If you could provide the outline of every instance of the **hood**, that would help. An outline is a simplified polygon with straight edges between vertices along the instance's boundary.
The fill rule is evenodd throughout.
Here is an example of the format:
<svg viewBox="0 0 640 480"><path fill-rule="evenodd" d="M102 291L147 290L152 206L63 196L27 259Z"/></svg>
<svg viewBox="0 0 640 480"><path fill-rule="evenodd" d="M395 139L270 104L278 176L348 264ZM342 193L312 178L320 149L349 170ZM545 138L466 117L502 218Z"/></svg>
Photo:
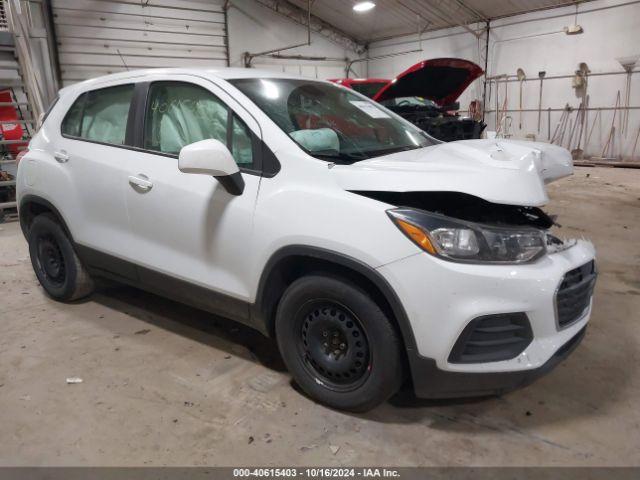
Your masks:
<svg viewBox="0 0 640 480"><path fill-rule="evenodd" d="M453 103L472 82L484 73L482 69L474 63L466 60L453 58L439 58L423 61L411 67L399 75L375 94L373 100L380 101L403 97L422 97L433 101L441 106Z"/></svg>
<svg viewBox="0 0 640 480"><path fill-rule="evenodd" d="M545 184L573 173L572 155L565 149L551 144L509 140L486 140L482 139L451 142L363 161L348 165L335 165L330 171L342 188L352 191L421 192L429 191L466 193L494 203L523 206L541 206L548 201Z"/></svg>
<svg viewBox="0 0 640 480"><path fill-rule="evenodd" d="M344 79L331 79L328 81L339 84L352 89L370 98L372 98L385 86L390 83L390 79L372 78L363 79L359 78L348 78Z"/></svg>

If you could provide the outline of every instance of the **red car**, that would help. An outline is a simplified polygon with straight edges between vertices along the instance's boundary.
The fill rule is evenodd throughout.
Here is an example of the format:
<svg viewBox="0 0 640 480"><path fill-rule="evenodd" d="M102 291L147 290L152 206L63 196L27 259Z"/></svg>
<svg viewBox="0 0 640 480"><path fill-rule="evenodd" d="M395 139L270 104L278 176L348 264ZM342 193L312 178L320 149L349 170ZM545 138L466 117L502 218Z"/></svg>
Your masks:
<svg viewBox="0 0 640 480"><path fill-rule="evenodd" d="M446 141L479 138L486 125L478 119L463 117L458 114L459 106L457 100L470 84L484 73L482 69L474 63L466 60L453 58L438 58L419 62L400 74L394 80L374 79L343 79L331 81L353 89L379 102L413 123L434 137Z"/></svg>
<svg viewBox="0 0 640 480"><path fill-rule="evenodd" d="M349 78L344 79L330 79L329 81L339 84L352 89L370 98L372 97L391 81L388 79L381 79L377 78L365 79L355 78L357 79Z"/></svg>

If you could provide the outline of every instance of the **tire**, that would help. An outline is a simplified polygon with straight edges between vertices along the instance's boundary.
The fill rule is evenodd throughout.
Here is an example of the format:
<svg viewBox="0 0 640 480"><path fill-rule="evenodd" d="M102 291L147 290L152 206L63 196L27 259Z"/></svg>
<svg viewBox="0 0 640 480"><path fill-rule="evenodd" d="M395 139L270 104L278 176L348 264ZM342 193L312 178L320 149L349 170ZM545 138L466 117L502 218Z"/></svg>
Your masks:
<svg viewBox="0 0 640 480"><path fill-rule="evenodd" d="M71 301L80 299L91 294L94 288L94 283L76 254L68 237L53 215L45 213L37 216L33 221L29 229L28 235L29 251L33 268L40 283L48 295L59 301Z"/></svg>
<svg viewBox="0 0 640 480"><path fill-rule="evenodd" d="M321 275L312 275L300 278L290 285L280 300L276 314L276 337L281 354L288 369L297 383L307 395L321 403L337 409L364 413L382 403L399 390L403 380L402 355L402 343L391 321L365 292L352 283L339 278Z"/></svg>

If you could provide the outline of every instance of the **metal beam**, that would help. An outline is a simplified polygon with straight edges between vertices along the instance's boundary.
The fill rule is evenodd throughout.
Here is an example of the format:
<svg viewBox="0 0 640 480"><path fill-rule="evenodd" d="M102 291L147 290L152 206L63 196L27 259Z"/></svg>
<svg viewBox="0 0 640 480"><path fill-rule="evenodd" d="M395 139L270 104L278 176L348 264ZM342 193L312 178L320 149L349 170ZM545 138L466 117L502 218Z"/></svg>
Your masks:
<svg viewBox="0 0 640 480"><path fill-rule="evenodd" d="M223 5L224 19L224 32L225 48L226 66L229 67L231 66L230 45L229 22L229 13L228 13L230 6L230 0L225 0Z"/></svg>
<svg viewBox="0 0 640 480"><path fill-rule="evenodd" d="M481 38L482 32L477 32L470 27L465 23L457 20L450 17L448 13L442 10L438 7L430 4L429 7L433 12L443 20L452 24L451 26L459 26L466 30L477 38Z"/></svg>
<svg viewBox="0 0 640 480"><path fill-rule="evenodd" d="M477 32L471 28L465 23L452 18L449 14L438 7L430 4L424 6L425 9L429 8L434 18L428 18L419 11L406 4L405 0L391 0L395 3L427 22L427 26L433 23L433 19L435 19L445 23L444 28L455 26L459 26L471 33L477 38L480 38L482 32ZM461 0L455 0L458 4L467 8ZM472 12L474 16L478 17L478 13ZM426 27L423 31L426 31Z"/></svg>
<svg viewBox="0 0 640 480"><path fill-rule="evenodd" d="M357 39L313 14L309 16L309 12L299 7L288 0L254 0L259 4L299 24L309 28L314 32L323 36L335 43L341 46L360 54L365 51L364 45Z"/></svg>
<svg viewBox="0 0 640 480"><path fill-rule="evenodd" d="M307 41L303 43L299 43L276 48L256 53L246 52L243 54L244 66L250 69L253 58L258 57L271 56L274 54L282 51L311 45L311 14L312 2L311 0L307 0Z"/></svg>
<svg viewBox="0 0 640 480"><path fill-rule="evenodd" d="M489 18L482 12L476 8L473 8L464 3L462 0L454 0L456 3L469 12L475 16L478 20L485 21L485 22L489 20Z"/></svg>
<svg viewBox="0 0 640 480"><path fill-rule="evenodd" d="M417 20L416 15L412 11L406 12L407 9L402 6L395 0L385 0L383 6L388 10L380 13L385 16L388 12L393 15L397 18L401 20L402 24L407 22L419 24Z"/></svg>
<svg viewBox="0 0 640 480"><path fill-rule="evenodd" d="M432 23L431 19L424 17L421 13L407 5L406 3L401 0L395 0L399 5L410 12L418 17L428 25L428 24Z"/></svg>
<svg viewBox="0 0 640 480"><path fill-rule="evenodd" d="M398 52L370 57L361 58L348 61L345 71L346 73L346 77L349 78L349 73L353 64L368 61L398 56L407 54L412 53L417 53L422 52L422 49L414 49L414 50Z"/></svg>
<svg viewBox="0 0 640 480"><path fill-rule="evenodd" d="M477 12L481 15L484 15L488 21L492 21L505 18L516 17L528 13L557 9L574 5L577 3L583 5L595 0L569 0L564 2L559 0L559 3L542 7L539 7L490 17L482 12ZM372 43L395 39L415 35L415 31L409 30L402 33L395 34L371 38L367 42L369 46ZM582 13L611 9L631 5L640 4L640 0L628 0L623 3L614 5L609 5L588 10L581 12ZM452 27L450 26L434 26L436 27L426 29L425 32L434 32ZM557 18L569 16L574 16L575 12L564 13L548 18ZM474 20L463 22L468 25L474 23L484 23ZM484 34L484 28L476 32L480 35ZM525 21L508 24L512 25L525 22Z"/></svg>

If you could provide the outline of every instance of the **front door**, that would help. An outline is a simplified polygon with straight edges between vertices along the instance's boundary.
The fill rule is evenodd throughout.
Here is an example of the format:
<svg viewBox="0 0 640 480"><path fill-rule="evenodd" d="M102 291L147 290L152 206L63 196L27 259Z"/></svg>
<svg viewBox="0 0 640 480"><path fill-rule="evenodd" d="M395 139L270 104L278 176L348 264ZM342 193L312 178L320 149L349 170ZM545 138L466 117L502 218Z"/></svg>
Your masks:
<svg viewBox="0 0 640 480"><path fill-rule="evenodd" d="M142 149L128 167L130 179L126 200L132 234L131 251L138 265L141 281L167 295L182 299L186 296L194 304L205 307L214 301L214 309L233 317L244 317L246 312L235 311L245 308L249 298L248 273L251 264L250 251L254 209L261 177L250 172L254 165L259 128L255 121L240 109L232 110L224 92L207 80L188 77L185 81L159 80L150 82L145 111ZM178 168L178 153L183 146L208 138L220 140L228 146L241 169L245 185L244 192L238 196L228 193L219 181L209 175L181 173ZM215 292L237 299L217 303Z"/></svg>

